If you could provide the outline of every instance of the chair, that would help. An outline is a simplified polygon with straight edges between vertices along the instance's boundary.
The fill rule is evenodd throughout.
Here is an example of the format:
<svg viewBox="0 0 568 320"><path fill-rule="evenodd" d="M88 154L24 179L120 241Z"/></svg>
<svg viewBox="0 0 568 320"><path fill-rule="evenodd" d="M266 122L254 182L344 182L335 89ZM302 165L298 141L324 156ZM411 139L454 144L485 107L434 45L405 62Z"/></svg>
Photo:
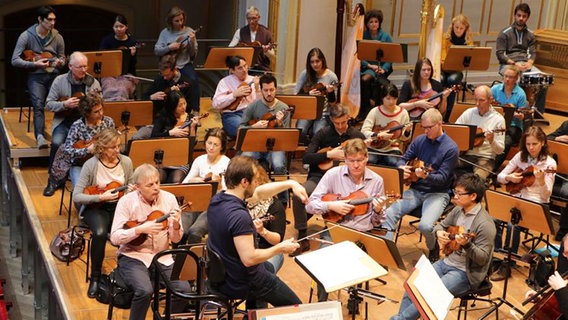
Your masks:
<svg viewBox="0 0 568 320"><path fill-rule="evenodd" d="M72 210L73 210L73 189L74 187L71 183L71 186L68 190L67 182L67 180L62 188L61 196L59 208L59 215L62 215L63 209L65 207L64 200L65 191L67 190L70 193L68 206L66 207L68 215L67 220L67 227L69 228L70 226Z"/></svg>
<svg viewBox="0 0 568 320"><path fill-rule="evenodd" d="M199 256L199 252L204 253L204 243L199 245L179 247L176 249L170 249L162 251L155 256L152 263L155 269L154 286L154 296L152 304L154 319L166 319L168 320L172 318L171 307L171 300L173 296L191 301L195 303L196 309L189 315L196 319L202 319L206 312L206 308L209 304L215 306L218 314L227 314L229 320L232 320L232 306L224 296L213 293L207 293L204 288L204 274L205 258ZM171 254L175 255L176 262L179 266L178 260L183 261L180 272L175 275L172 269L172 277L167 277L162 266L158 261L161 257ZM194 281L194 285L195 290L191 292L181 292L175 289L172 283L173 280ZM165 306L163 316L160 311L160 300L165 298ZM160 278L165 284L165 292L160 290ZM225 312L221 312L224 308Z"/></svg>
<svg viewBox="0 0 568 320"><path fill-rule="evenodd" d="M87 256L84 261L80 256L78 259L86 264L85 278L85 282L89 281L90 257L91 242L92 238L92 234L87 224L80 220L79 224L73 226L71 234L71 241L75 240L75 235L81 233L83 234L83 238L87 245ZM71 250L69 250L69 254L67 257L67 261L66 263L68 267L71 261ZM70 243L70 248L73 248L73 242ZM90 236L85 237L86 233Z"/></svg>
<svg viewBox="0 0 568 320"><path fill-rule="evenodd" d="M29 98L29 91L27 90L25 91L28 98L28 103L29 103L27 108L28 108L27 114L22 110L26 107L24 105L20 106L19 114L19 118L18 122L21 123L22 119L22 114L26 119L27 117L27 130L28 134L30 132L31 124L31 119L33 116L32 108L32 104Z"/></svg>
<svg viewBox="0 0 568 320"><path fill-rule="evenodd" d="M460 303L458 309L458 320L461 319L461 314L463 310L464 314L464 320L467 319L468 306L470 301L472 300L471 307L475 307L477 301L489 302L493 307L497 303L490 298L492 288L492 284L489 278L489 273L477 289L472 289L456 297L460 299ZM496 311L496 320L498 320L499 313ZM490 296L487 298L481 298L486 296ZM489 268L489 272L492 270Z"/></svg>

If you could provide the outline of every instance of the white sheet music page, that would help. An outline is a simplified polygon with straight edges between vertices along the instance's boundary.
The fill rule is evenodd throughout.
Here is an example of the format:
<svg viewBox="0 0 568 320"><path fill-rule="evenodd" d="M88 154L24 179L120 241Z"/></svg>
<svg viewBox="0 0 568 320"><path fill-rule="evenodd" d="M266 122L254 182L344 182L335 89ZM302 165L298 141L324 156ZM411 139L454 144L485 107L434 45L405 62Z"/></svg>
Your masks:
<svg viewBox="0 0 568 320"><path fill-rule="evenodd" d="M418 290L428 305L432 310L438 319L445 319L454 297L445 286L430 262L425 255L422 255L415 267L415 268L419 270L418 277L414 280L414 285Z"/></svg>
<svg viewBox="0 0 568 320"><path fill-rule="evenodd" d="M388 272L351 241L343 241L343 242L301 255L295 258L314 275L322 284L327 292L331 292L340 289L385 275Z"/></svg>

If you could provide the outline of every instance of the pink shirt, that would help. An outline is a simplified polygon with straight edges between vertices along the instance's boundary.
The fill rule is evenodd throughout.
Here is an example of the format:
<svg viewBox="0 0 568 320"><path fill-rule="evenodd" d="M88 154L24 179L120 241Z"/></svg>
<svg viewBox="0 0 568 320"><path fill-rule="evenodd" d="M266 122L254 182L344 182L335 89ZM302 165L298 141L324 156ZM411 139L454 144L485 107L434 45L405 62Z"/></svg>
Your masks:
<svg viewBox="0 0 568 320"><path fill-rule="evenodd" d="M254 82L254 78L248 74L244 82L252 86L252 91L250 95L243 97L236 110L232 111L223 108L228 107L231 103L235 102L237 98L234 97L233 94L244 81L239 80L235 75L232 74L228 76L223 78L218 84L212 102L212 106L216 109L221 110L221 112L232 112L241 110L246 108L249 104L257 99L256 86L253 82Z"/></svg>
<svg viewBox="0 0 568 320"><path fill-rule="evenodd" d="M183 227L180 225L180 230L174 230L173 225L173 219L168 218L168 228L155 235L149 235L144 243L139 246L134 246L128 243L138 237L133 228L125 230L124 226L127 221L134 221L143 222L147 220L147 216L154 210L159 210L165 213L180 208L174 195L165 191L161 190L154 204L148 204L143 199L138 191L131 192L122 197L119 201L116 208L112 226L110 239L112 243L120 246L117 253L142 261L148 268L151 264L152 260L157 253L169 248L169 239L173 242L178 242L181 238L183 234ZM174 261L171 255L165 255L158 260L165 265L171 265Z"/></svg>

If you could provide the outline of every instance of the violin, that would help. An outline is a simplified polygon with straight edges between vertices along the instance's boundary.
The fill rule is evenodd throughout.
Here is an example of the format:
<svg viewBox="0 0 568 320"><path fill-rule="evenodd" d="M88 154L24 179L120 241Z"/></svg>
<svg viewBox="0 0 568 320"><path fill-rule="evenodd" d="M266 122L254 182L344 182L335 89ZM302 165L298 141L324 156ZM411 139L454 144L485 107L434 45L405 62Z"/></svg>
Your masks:
<svg viewBox="0 0 568 320"><path fill-rule="evenodd" d="M127 185L123 185L117 181L111 181L104 187L100 187L96 185L93 185L85 187L84 191L82 192L88 195L97 195L102 194L109 190L112 190L111 194L112 193L119 193L119 198L123 196L124 192L128 187Z"/></svg>
<svg viewBox="0 0 568 320"><path fill-rule="evenodd" d="M375 139L371 142L371 147L378 149L384 148L391 144L391 140L397 139L401 137L403 131L410 126L412 126L411 122L405 124L401 124L397 121L393 120L384 126L375 125L372 130L374 133L370 136ZM393 135L389 140L382 140L378 139L380 133L385 132Z"/></svg>
<svg viewBox="0 0 568 320"><path fill-rule="evenodd" d="M333 167L335 164L333 159L327 159L327 160L319 164L318 163L318 168L323 171L325 172L326 171ZM317 153L326 153L331 150L335 148L332 147L326 147L317 151ZM347 141L342 142L339 147L344 148L347 142Z"/></svg>
<svg viewBox="0 0 568 320"><path fill-rule="evenodd" d="M474 141L474 147L480 147L483 143L485 139L485 131L483 131L483 129L478 127L477 130ZM507 129L493 129L495 130L491 130L491 132L496 133L502 133L506 132Z"/></svg>
<svg viewBox="0 0 568 320"><path fill-rule="evenodd" d="M138 42L132 46L128 47L129 46L120 46L116 49L123 50L128 50L132 48L133 47L137 49L143 48L145 45L145 43L142 43Z"/></svg>
<svg viewBox="0 0 568 320"><path fill-rule="evenodd" d="M185 42L188 42L190 37L189 36L190 33L189 33L185 35L181 35L178 37L177 38L175 42L182 44ZM201 30L202 28L203 30L203 26L200 26L196 28L192 31L194 35L195 34ZM182 49L181 46L178 50ZM178 51L176 50L171 50L174 51ZM170 44L169 42L168 45Z"/></svg>
<svg viewBox="0 0 568 320"><path fill-rule="evenodd" d="M274 113L271 111L265 114L259 119L253 119L249 120L248 125L252 126L253 125L257 123L259 121L264 120L268 121L267 129L268 128L276 128L281 127L281 125L277 119L276 117L276 113ZM281 110L285 115L289 112L294 110L290 107Z"/></svg>
<svg viewBox="0 0 568 320"><path fill-rule="evenodd" d="M35 62L46 58L49 63L48 66L45 70L49 73L53 72L58 62L61 61L61 65L65 63L66 58L64 57L59 58L55 56L50 52L46 51L43 51L39 53L29 49L23 51L21 57L26 61Z"/></svg>
<svg viewBox="0 0 568 320"><path fill-rule="evenodd" d="M259 41L247 42L243 41L239 41L237 45L237 46L242 47L261 47L263 46L261 42ZM268 48L267 50L270 50L276 47L277 45L277 43L273 43L271 42L267 44Z"/></svg>
<svg viewBox="0 0 568 320"><path fill-rule="evenodd" d="M219 181L221 180L224 173L220 173L217 178L213 179L213 172L208 172L203 179L204 182Z"/></svg>
<svg viewBox="0 0 568 320"><path fill-rule="evenodd" d="M194 120L194 119L192 118L188 119L186 119L186 121L177 124L177 127L178 125L180 129L183 129L193 124ZM209 116L209 113L207 112L196 117L198 118L194 121L198 122L200 120Z"/></svg>
<svg viewBox="0 0 568 320"><path fill-rule="evenodd" d="M258 219L263 222L273 221L277 218L275 216L269 213L265 213L265 214L255 219Z"/></svg>
<svg viewBox="0 0 568 320"><path fill-rule="evenodd" d="M461 246L455 239L456 235L461 235L468 239L474 239L476 236L476 234L472 232L465 232L464 227L462 226L449 226L446 231L450 234L447 236L451 239L443 248L443 253L447 256L454 252L454 251L459 250Z"/></svg>
<svg viewBox="0 0 568 320"><path fill-rule="evenodd" d="M536 179L534 175L535 167L531 165L523 170L524 169L516 168L512 173L521 173L523 179L518 183L514 183L510 182L504 186L506 186L506 191L511 194L515 194L520 192L523 188L528 187L533 185ZM544 172L547 173L556 173L556 169L545 169Z"/></svg>
<svg viewBox="0 0 568 320"><path fill-rule="evenodd" d="M165 94L169 94L173 89L171 88L176 87L177 87L177 90L181 90L185 88L190 86L191 85L187 82L185 82L178 84L174 85L171 87L166 88L163 90L161 91L165 93Z"/></svg>
<svg viewBox="0 0 568 320"><path fill-rule="evenodd" d="M339 194L326 194L322 197L321 201L345 201L349 204L355 206L349 215L356 216L362 215L367 213L369 209L370 204L375 198L383 200L394 198L400 198L400 195L389 194L384 196L376 197L370 197L363 191L357 190L344 197ZM333 211L328 211L321 216L326 220L333 222L339 222L344 219L344 215L337 213Z"/></svg>
<svg viewBox="0 0 568 320"><path fill-rule="evenodd" d="M237 109L237 108L240 104L244 98L244 96L238 96L234 102L233 102L228 106L224 108L224 109L233 111ZM243 81L244 82L241 82L237 88L237 89L245 86L248 86L252 88L253 83L254 85L254 80L248 83ZM227 94L229 93L231 92L227 92Z"/></svg>
<svg viewBox="0 0 568 320"><path fill-rule="evenodd" d="M420 169L425 172L429 173L433 171L433 169L431 165L427 166L426 167L423 161L416 158L407 163L407 165L411 167L410 170L410 176L406 179L404 181L406 185L410 185L410 184L419 180L418 176L416 174L416 169Z"/></svg>
<svg viewBox="0 0 568 320"><path fill-rule="evenodd" d="M303 86L303 90L306 94L313 90L317 90L319 91L321 95L323 95L327 94L327 85L323 83L319 82L312 86L311 86L307 84ZM341 86L341 82L335 81L335 80L328 84L332 86L336 89Z"/></svg>
<svg viewBox="0 0 568 320"><path fill-rule="evenodd" d="M130 229L138 226L148 221L154 221L157 223L162 223L163 229L164 231L168 226L167 220L171 214L169 213L164 214L161 210L154 210L148 215L146 220L142 222L138 222L137 220L132 220L128 221L123 225L124 229ZM148 238L148 234L143 233L136 238L129 242L129 244L135 246L139 246L143 244ZM191 206L190 203L186 203L180 207L180 210L183 210Z"/></svg>
<svg viewBox="0 0 568 320"><path fill-rule="evenodd" d="M448 88L443 91L438 93L433 93L436 92L432 90L422 98L413 98L406 102L413 103L422 100L426 99L427 102L431 102L435 105L439 105L441 101L441 97L449 90L450 92L459 90L462 87L459 85L455 85L449 88ZM418 106L408 112L411 119L417 119L421 117L421 116L427 109Z"/></svg>

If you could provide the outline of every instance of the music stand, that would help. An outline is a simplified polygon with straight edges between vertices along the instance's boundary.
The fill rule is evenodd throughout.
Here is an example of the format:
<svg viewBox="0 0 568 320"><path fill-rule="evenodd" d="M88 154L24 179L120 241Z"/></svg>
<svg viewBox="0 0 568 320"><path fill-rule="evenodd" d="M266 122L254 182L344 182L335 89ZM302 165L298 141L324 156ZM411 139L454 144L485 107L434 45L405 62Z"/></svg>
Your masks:
<svg viewBox="0 0 568 320"><path fill-rule="evenodd" d="M482 71L488 69L491 56L491 47L460 46L452 45L448 50L442 69L446 71L460 71L465 70L465 76L462 82L462 102L465 102L465 96L467 89L467 79L469 70L477 70Z"/></svg>
<svg viewBox="0 0 568 320"><path fill-rule="evenodd" d="M357 55L358 59L363 60L383 62L400 63L404 62L403 50L401 44L395 43L382 42L375 40L357 40Z"/></svg>
<svg viewBox="0 0 568 320"><path fill-rule="evenodd" d="M226 58L229 56L233 56L238 55L243 57L246 61L249 66L252 66L254 61L254 55L255 51L253 47L212 47L208 54L205 62L202 68L211 69L227 69L226 62Z"/></svg>
<svg viewBox="0 0 568 320"><path fill-rule="evenodd" d="M128 141L127 136L130 129L132 127L138 128L142 126L152 124L153 120L153 105L152 101L149 100L145 101L120 101L104 102L104 115L111 117L116 125L120 123L124 125L126 130L125 133L125 141Z"/></svg>
<svg viewBox="0 0 568 320"><path fill-rule="evenodd" d="M323 111L325 98L322 96L298 95L277 95L276 98L283 102L291 107L294 106L294 112L292 115L292 119L315 120L321 118Z"/></svg>
<svg viewBox="0 0 568 320"><path fill-rule="evenodd" d="M510 222L514 227L524 227L545 234L554 234L553 224L548 209L545 205L520 198L504 193L492 190L486 190L485 196L488 212L495 218L506 222ZM501 297L494 299L497 302L479 319L484 319L493 312L497 312L501 305L505 304L521 314L525 314L510 302L506 300L508 281L508 276L504 279L503 292ZM513 255L511 246L509 246L506 256L504 260L507 274L510 274L511 268L509 263L512 259Z"/></svg>
<svg viewBox="0 0 568 320"><path fill-rule="evenodd" d="M116 77L122 75L122 54L123 54L121 50L107 50L105 51L100 51L82 52L87 56L88 62L88 70L92 70L96 78L100 81L101 77Z"/></svg>

